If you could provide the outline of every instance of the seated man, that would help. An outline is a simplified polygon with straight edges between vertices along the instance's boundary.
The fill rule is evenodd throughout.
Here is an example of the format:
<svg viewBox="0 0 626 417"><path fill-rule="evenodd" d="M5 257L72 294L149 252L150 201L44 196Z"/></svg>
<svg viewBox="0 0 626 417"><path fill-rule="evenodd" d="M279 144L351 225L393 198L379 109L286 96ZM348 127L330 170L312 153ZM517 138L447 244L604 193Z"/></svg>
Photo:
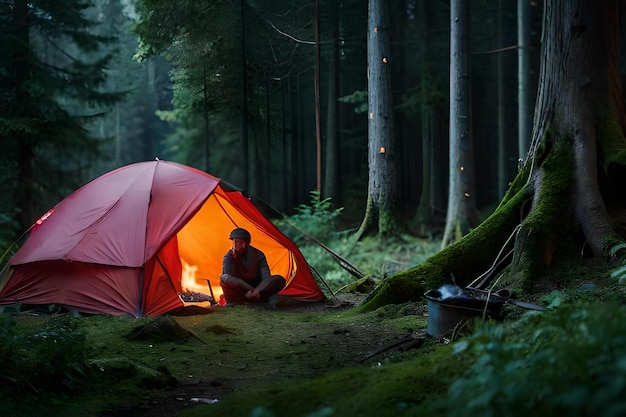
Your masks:
<svg viewBox="0 0 626 417"><path fill-rule="evenodd" d="M247 229L237 228L230 233L229 239L233 240L232 247L225 255L223 261L222 275L220 277L220 283L226 303L267 301L269 297L277 293L284 288L286 281L281 275L271 275L267 260L262 251L250 245L251 237Z"/></svg>

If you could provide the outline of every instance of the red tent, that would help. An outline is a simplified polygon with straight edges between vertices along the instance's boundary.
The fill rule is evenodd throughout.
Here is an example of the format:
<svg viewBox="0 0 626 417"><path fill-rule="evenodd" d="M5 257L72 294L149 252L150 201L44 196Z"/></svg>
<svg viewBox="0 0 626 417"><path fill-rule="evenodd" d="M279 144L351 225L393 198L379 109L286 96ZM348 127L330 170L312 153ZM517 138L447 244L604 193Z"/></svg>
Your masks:
<svg viewBox="0 0 626 417"><path fill-rule="evenodd" d="M0 304L60 304L84 313L129 314L136 316L156 316L185 306L180 294L187 292L209 293L210 287L217 299L221 293L219 279L222 258L230 247L229 232L236 227L248 228L252 236L252 244L265 252L272 273L284 275L288 284L280 294L304 300L323 300L324 296L313 277L304 257L294 243L282 233L239 191L226 191L220 184L220 179L193 168L176 163L157 160L129 165L107 173L73 192L35 223L27 239L7 264L0 279Z"/></svg>

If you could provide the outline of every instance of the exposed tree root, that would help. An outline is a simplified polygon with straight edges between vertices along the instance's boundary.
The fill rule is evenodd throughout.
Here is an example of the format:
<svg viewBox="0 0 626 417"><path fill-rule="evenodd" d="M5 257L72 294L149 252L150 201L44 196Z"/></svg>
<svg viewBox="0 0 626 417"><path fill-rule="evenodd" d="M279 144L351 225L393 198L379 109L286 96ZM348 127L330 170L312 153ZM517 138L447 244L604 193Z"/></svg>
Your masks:
<svg viewBox="0 0 626 417"><path fill-rule="evenodd" d="M447 247L430 258L420 265L395 275L384 281L358 309L362 311L367 311L375 309L386 304L397 304L420 299L428 289L436 288L446 283L450 283L453 277L457 285L466 286L489 269L514 230L520 222L526 201L530 196L527 188L521 188L518 192L507 198L495 212L475 229L461 240Z"/></svg>

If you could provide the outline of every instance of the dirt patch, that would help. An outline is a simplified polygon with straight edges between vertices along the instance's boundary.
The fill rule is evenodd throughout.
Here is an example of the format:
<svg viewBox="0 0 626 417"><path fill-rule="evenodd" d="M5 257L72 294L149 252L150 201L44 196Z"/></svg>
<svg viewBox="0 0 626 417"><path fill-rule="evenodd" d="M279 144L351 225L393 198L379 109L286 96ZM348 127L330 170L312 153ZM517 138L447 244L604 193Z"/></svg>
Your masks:
<svg viewBox="0 0 626 417"><path fill-rule="evenodd" d="M275 384L314 378L334 370L378 361L399 350L419 347L424 339L425 307L419 304L412 305L401 311L396 306L391 317L383 310L366 317L350 313L350 308L359 300L344 298L321 303L302 303L284 302L275 306L259 305L240 305L233 307L215 307L209 314L177 316L173 319L177 325L174 334L185 335L181 340L160 342L147 340L136 341L139 348L137 359L149 364L149 355L157 355L161 365L167 368L177 382L172 389L158 391L134 404L110 408L100 414L101 417L113 417L174 416L183 409L197 405L220 401L232 392ZM163 327L150 324L161 336ZM147 332L133 329L145 336Z"/></svg>

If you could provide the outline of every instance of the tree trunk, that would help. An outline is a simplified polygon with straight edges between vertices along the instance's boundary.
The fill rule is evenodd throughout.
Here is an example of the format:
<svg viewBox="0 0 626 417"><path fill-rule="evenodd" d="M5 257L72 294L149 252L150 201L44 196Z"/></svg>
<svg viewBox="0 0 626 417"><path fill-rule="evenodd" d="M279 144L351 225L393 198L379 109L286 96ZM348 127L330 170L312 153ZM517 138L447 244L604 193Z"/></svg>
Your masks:
<svg viewBox="0 0 626 417"><path fill-rule="evenodd" d="M205 172L210 172L210 152L209 113L208 92L207 69L205 64L203 67L203 110L204 128L205 156L205 160L204 162ZM150 61L147 65L151 65Z"/></svg>
<svg viewBox="0 0 626 417"><path fill-rule="evenodd" d="M501 52L497 54L497 105L497 115L498 119L497 124L498 128L497 139L498 146L497 155L497 170L498 198L502 198L506 191L508 183L510 179L507 174L507 166L509 162L507 156L507 142L508 137L507 132L506 114L507 100L505 88L506 84L505 78L506 72L504 68L504 54ZM497 31L498 35L496 48L503 46L505 37L503 33L504 28L503 3L504 0L500 0L499 5Z"/></svg>
<svg viewBox="0 0 626 417"><path fill-rule="evenodd" d="M327 113L326 124L325 170L323 193L322 195L336 201L337 197L337 163L338 141L338 122L337 118L338 110L338 100L339 48L338 27L339 23L338 18L338 6L333 3L331 12L332 16L332 44L329 56Z"/></svg>
<svg viewBox="0 0 626 417"><path fill-rule="evenodd" d="M548 268L564 267L575 261L584 263L588 256L608 261L614 248L622 247L626 230L623 220L626 204L623 194L623 185L626 178L626 146L623 98L618 65L618 4L616 0L597 2L590 0L547 0L545 36L542 48L540 78L529 157L496 211L484 222L462 240L440 252L421 265L390 278L378 289L361 308L369 309L386 304L419 299L427 289L449 282L453 275L458 285L465 286L471 283L490 266L508 241L514 241L512 262L497 279L497 285L528 291L552 288L557 284L549 281ZM564 274L558 278L565 281L571 278ZM606 263L606 270L611 269L612 263ZM623 250L616 253L623 257Z"/></svg>
<svg viewBox="0 0 626 417"><path fill-rule="evenodd" d="M122 141L121 120L120 107L119 103L116 103L114 112L115 120L115 141L114 162L115 166L122 166L122 155L121 157Z"/></svg>
<svg viewBox="0 0 626 417"><path fill-rule="evenodd" d="M265 80L264 99L265 97L265 132L264 136L265 142L261 149L262 159L258 161L259 169L256 171L261 173L260 190L258 190L259 194L265 196L266 201L272 202L276 200L276 194L270 184L272 184L272 172L276 162L273 157L272 150L272 122L271 89L271 79L268 75Z"/></svg>
<svg viewBox="0 0 626 417"><path fill-rule="evenodd" d="M621 198L625 154L623 96L618 64L618 7L616 1L596 2L585 0L570 1L554 0L547 2L545 38L540 75L540 88L537 100L533 133L528 164L533 163L529 183L535 194L533 212L526 221L519 239L527 245L539 250L542 256L529 258L529 250L520 250L516 262L527 269L549 266L558 245L559 231L531 233L537 222L548 231L556 224L566 222L580 226L585 240L579 242L578 251L588 248L596 256L607 256L612 246L621 239L612 226L615 220L610 218L606 206ZM555 201L555 188L563 190ZM564 214L571 216L564 220ZM565 171L563 164L570 168Z"/></svg>
<svg viewBox="0 0 626 417"><path fill-rule="evenodd" d="M357 240L372 226L377 225L378 235L383 241L397 232L396 213L396 192L395 149L393 125L393 106L389 65L390 57L388 14L387 6L384 0L369 0L368 9L368 156L369 178L367 207L363 222L357 233Z"/></svg>
<svg viewBox="0 0 626 417"><path fill-rule="evenodd" d="M314 32L315 42L315 121L316 143L316 185L315 189L320 192L322 191L322 164L321 127L320 84L321 61L320 54L321 45L320 44L320 36L319 21L320 17L319 8L319 0L315 0Z"/></svg>
<svg viewBox="0 0 626 417"><path fill-rule="evenodd" d="M418 206L413 221L418 236L426 236L431 225L431 212L433 205L431 196L432 192L432 162L434 157L433 144L434 116L436 109L431 97L435 95L432 90L436 88L431 61L431 50L429 41L432 36L434 18L432 4L428 2L419 2L417 15L420 21L423 32L422 41L418 50L420 66L420 81L422 96L420 103L420 115L421 125L420 134L421 138L422 182L421 194Z"/></svg>
<svg viewBox="0 0 626 417"><path fill-rule="evenodd" d="M296 114L292 129L292 146L293 176L295 181L293 185L294 201L300 203L309 203L309 192L314 189L315 183L310 182L309 167L308 162L312 159L308 156L311 154L310 141L307 132L315 127L309 125L310 113L314 111L310 105L310 99L302 94L303 89L301 85L302 81L300 76L296 76L292 93L293 107L294 114Z"/></svg>
<svg viewBox="0 0 626 417"><path fill-rule="evenodd" d="M473 150L471 126L471 117L469 39L470 32L469 11L469 3L464 0L452 0L451 5L450 18L451 26L450 49L450 121L449 176L448 203L446 224L442 241L442 249L460 239L476 223L478 218L475 203Z"/></svg>
<svg viewBox="0 0 626 417"><path fill-rule="evenodd" d="M527 156L530 137L531 119L532 112L530 104L530 22L530 0L518 0L517 8L518 42L518 151L520 159L525 160Z"/></svg>
<svg viewBox="0 0 626 417"><path fill-rule="evenodd" d="M240 0L241 32L241 69L242 73L241 110L241 131L242 159L241 169L243 173L243 186L245 190L250 190L250 175L249 168L250 162L248 140L248 93L247 70L246 65L247 61L246 46L246 39L245 11L246 1L244 0Z"/></svg>
<svg viewBox="0 0 626 417"><path fill-rule="evenodd" d="M280 205L282 211L286 211L286 207L288 207L290 184L289 180L291 176L292 168L289 163L290 159L288 155L287 127L286 123L287 119L287 105L286 100L288 92L285 91L285 83L289 82L289 78L285 78L280 80L281 104L281 112L280 121L281 125L280 132L281 154L280 169L281 173L279 183L280 183L281 195Z"/></svg>

